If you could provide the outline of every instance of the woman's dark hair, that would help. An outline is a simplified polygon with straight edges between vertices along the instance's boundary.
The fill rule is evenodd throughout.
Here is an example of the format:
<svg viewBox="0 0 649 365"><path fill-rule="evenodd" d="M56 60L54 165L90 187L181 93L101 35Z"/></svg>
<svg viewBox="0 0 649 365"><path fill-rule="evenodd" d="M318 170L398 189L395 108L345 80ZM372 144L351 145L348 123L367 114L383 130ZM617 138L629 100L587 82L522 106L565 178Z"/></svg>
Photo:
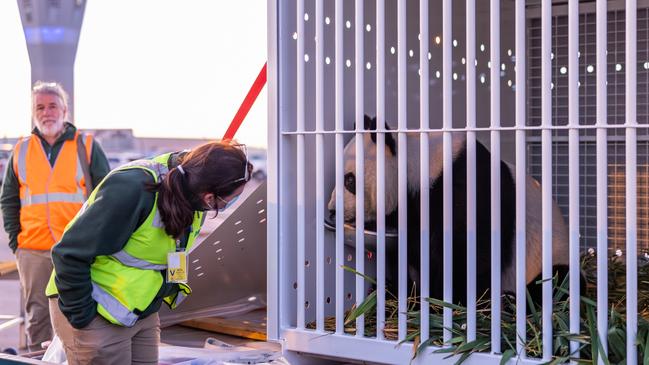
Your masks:
<svg viewBox="0 0 649 365"><path fill-rule="evenodd" d="M253 166L248 161L242 145L227 141L207 143L196 148L182 157L178 163L183 166L179 169L176 164L169 172L154 188L158 193L158 208L167 234L178 239L186 229L191 225L196 211L203 210L204 204L201 198L201 194L212 193L216 196L223 197L230 195L238 188L248 182Z"/></svg>

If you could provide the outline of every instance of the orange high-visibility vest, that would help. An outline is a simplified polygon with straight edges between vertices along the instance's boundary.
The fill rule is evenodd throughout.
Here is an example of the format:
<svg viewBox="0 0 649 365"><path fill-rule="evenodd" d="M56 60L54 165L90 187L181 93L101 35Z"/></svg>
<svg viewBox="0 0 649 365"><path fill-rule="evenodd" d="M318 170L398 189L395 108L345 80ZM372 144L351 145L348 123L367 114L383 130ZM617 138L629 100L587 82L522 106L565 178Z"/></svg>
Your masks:
<svg viewBox="0 0 649 365"><path fill-rule="evenodd" d="M40 138L34 134L29 138L21 139L17 142L14 150L13 165L20 187L20 199L21 203L20 218L21 230L17 238L19 248L39 250L50 250L53 245L59 241L67 224L81 208L86 196L86 182L77 151L77 138L80 138L79 133L75 133L74 139L65 141L52 168L42 145ZM89 134L85 139L86 156L89 162L92 148L92 138Z"/></svg>

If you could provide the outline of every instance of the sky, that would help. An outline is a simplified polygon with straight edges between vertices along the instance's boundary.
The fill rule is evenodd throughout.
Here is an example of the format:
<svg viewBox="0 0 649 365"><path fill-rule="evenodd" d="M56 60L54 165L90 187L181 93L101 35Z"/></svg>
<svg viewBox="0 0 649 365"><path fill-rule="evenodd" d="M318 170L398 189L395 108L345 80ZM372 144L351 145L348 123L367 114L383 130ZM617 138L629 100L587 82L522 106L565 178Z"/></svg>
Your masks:
<svg viewBox="0 0 649 365"><path fill-rule="evenodd" d="M75 65L75 124L81 128L131 128L137 137L204 138L221 138L266 59L266 0L239 0L235 1L205 0L109 0L88 0L86 7ZM0 5L0 109L0 138L24 135L30 132L30 66L16 0L1 0ZM239 141L252 146L265 147L267 135L267 93L265 87L236 136Z"/></svg>

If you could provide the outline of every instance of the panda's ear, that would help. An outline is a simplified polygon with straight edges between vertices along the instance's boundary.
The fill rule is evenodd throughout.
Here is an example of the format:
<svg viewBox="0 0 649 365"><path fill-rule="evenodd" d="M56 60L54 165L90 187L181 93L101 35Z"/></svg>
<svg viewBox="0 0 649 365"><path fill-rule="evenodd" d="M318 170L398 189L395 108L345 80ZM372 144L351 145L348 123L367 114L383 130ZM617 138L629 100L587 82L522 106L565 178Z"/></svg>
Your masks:
<svg viewBox="0 0 649 365"><path fill-rule="evenodd" d="M372 118L371 118L367 115L365 115L364 118L364 130L376 130L377 125L376 121L376 117Z"/></svg>
<svg viewBox="0 0 649 365"><path fill-rule="evenodd" d="M389 149L392 155L396 155L396 142L394 137L392 133L385 133L385 144ZM377 118L375 117L371 119L366 115L365 118L365 130L377 130ZM370 136L372 141L376 144L377 140L376 133L371 133ZM391 130L390 126L389 126L386 121L385 126L385 130ZM372 128L368 128L369 125Z"/></svg>

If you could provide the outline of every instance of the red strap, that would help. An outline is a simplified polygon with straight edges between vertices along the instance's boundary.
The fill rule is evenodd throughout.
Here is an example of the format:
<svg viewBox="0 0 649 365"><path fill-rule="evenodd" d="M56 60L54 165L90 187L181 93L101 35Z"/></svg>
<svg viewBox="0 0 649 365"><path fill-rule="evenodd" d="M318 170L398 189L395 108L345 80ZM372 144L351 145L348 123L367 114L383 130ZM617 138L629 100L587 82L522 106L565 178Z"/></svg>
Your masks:
<svg viewBox="0 0 649 365"><path fill-rule="evenodd" d="M223 140L231 140L239 128L267 81L267 77L266 70L267 66L265 62L257 77L245 98L234 117L223 137Z"/></svg>

